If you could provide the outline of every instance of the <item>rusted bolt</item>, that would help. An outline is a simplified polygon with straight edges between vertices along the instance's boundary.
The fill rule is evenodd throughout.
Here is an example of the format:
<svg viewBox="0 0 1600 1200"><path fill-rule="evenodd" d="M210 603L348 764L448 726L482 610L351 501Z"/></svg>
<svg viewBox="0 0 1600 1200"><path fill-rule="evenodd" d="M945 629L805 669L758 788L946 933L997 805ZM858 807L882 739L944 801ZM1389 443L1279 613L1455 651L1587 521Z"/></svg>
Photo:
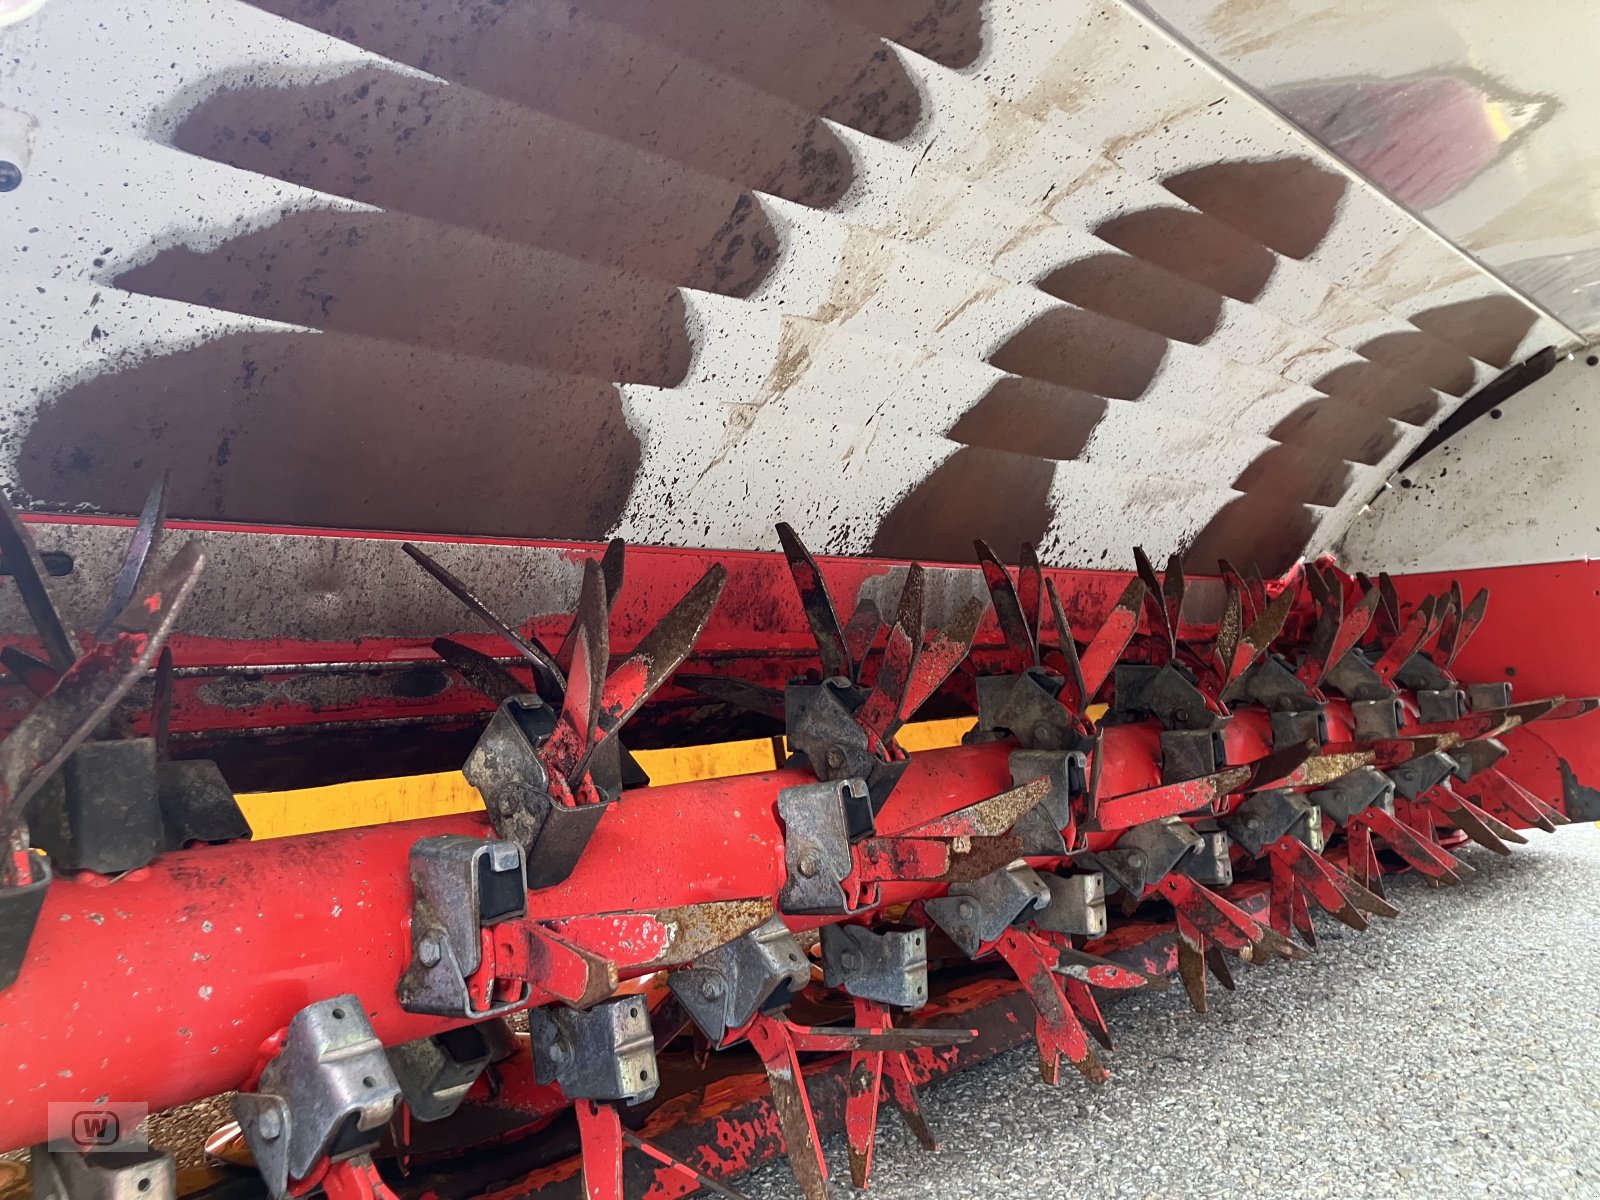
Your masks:
<svg viewBox="0 0 1600 1200"><path fill-rule="evenodd" d="M419 960L426 967L431 968L438 964L442 956L442 949L435 935L429 934L424 937L418 946L417 952Z"/></svg>
<svg viewBox="0 0 1600 1200"><path fill-rule="evenodd" d="M724 989L723 983L720 977L710 976L703 980L700 987L701 996L708 1000L717 1000L723 995Z"/></svg>
<svg viewBox="0 0 1600 1200"><path fill-rule="evenodd" d="M257 1126L257 1131L260 1137L267 1141L275 1140L282 1134L282 1124L280 1116L275 1108L267 1108L262 1111Z"/></svg>
<svg viewBox="0 0 1600 1200"><path fill-rule="evenodd" d="M799 874L808 879L816 876L820 869L820 862L815 852L808 851L801 856L797 864L797 870Z"/></svg>
<svg viewBox="0 0 1600 1200"><path fill-rule="evenodd" d="M829 767L836 769L840 768L844 765L845 757L841 749L835 747L829 749L826 756L826 760Z"/></svg>

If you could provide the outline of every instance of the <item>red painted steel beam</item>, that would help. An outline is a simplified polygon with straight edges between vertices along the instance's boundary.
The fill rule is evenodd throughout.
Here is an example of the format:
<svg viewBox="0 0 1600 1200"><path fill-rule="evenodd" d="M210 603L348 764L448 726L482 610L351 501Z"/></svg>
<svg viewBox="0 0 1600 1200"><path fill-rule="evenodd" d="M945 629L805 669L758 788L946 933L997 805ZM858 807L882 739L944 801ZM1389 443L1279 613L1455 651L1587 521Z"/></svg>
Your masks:
<svg viewBox="0 0 1600 1200"><path fill-rule="evenodd" d="M408 961L411 893L406 858L416 839L442 833L489 834L484 818L466 815L262 842L199 848L172 854L112 882L93 876L62 877L51 889L19 981L0 995L0 1147L17 1147L42 1138L46 1102L137 1099L158 1109L239 1086L251 1070L262 1042L309 1002L348 991L361 996L381 1040L391 1045L448 1027L450 1022L403 1013L394 1001L395 986ZM530 917L543 919L658 909L702 902L776 896L785 880L783 837L774 807L779 789L814 781L809 771L782 771L633 791L608 811L572 876L564 884L530 894ZM880 832L904 830L1011 787L1008 744L992 744L918 753L879 817ZM1134 725L1107 728L1103 792L1114 796L1159 782L1148 728ZM1259 758L1269 743L1265 713L1245 713L1229 727L1230 758ZM881 888L885 906L939 893L943 885L900 883ZM790 922L798 929L822 922L804 917Z"/></svg>

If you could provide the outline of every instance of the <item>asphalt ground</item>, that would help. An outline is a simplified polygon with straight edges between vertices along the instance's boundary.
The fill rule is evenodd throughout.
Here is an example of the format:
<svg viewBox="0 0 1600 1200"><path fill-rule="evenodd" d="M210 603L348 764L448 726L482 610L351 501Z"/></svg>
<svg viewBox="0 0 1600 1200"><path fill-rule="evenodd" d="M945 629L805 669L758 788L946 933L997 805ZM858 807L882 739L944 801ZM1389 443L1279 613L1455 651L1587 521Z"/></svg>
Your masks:
<svg viewBox="0 0 1600 1200"><path fill-rule="evenodd" d="M922 1152L891 1108L884 1111L870 1196L878 1200L983 1197L1363 1197L1600 1196L1600 827L1585 825L1538 833L1506 859L1471 846L1461 854L1479 873L1457 888L1431 889L1413 875L1387 881L1401 915L1358 934L1321 919L1319 948L1307 962L1235 968L1236 993L1213 988L1211 1014L1193 1014L1181 989L1132 996L1105 1006L1117 1050L1106 1057L1113 1077L1097 1090L1069 1071L1058 1089L1042 1084L1031 1044L922 1090L925 1111L944 1148L935 1156ZM752 1200L788 1200L799 1195L786 1164L765 1166L736 1184ZM851 1195L843 1139L825 1142L836 1195Z"/></svg>

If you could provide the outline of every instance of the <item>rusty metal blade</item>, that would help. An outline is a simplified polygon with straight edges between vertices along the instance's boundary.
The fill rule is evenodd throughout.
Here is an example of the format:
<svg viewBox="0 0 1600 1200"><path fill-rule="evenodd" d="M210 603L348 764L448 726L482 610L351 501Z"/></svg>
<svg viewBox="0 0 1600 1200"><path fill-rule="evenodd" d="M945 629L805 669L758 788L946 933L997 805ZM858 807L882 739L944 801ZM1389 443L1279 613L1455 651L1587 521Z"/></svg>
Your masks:
<svg viewBox="0 0 1600 1200"><path fill-rule="evenodd" d="M1142 547L1134 547L1134 554L1137 573L1145 588L1144 599L1151 634L1156 640L1156 652L1151 661L1158 663L1167 662L1176 652L1175 631L1168 622L1162 581L1155 571L1151 562Z"/></svg>
<svg viewBox="0 0 1600 1200"><path fill-rule="evenodd" d="M1083 672L1071 626L1053 580L1046 580L1046 587L1057 632L1058 648L1067 668L1066 693L1061 698L1065 706L1076 715L1081 716L1088 703Z"/></svg>
<svg viewBox="0 0 1600 1200"><path fill-rule="evenodd" d="M1034 665L1040 663L1039 637L1042 626L1043 572L1032 543L1024 542L1021 547L1017 584L1019 603L1026 628L1034 647Z"/></svg>
<svg viewBox="0 0 1600 1200"><path fill-rule="evenodd" d="M150 491L129 543L109 600L95 631L95 640L101 640L107 633L111 624L131 600L137 591L141 576L159 547L165 521L168 474L164 471Z"/></svg>
<svg viewBox="0 0 1600 1200"><path fill-rule="evenodd" d="M432 647L436 654L461 676L468 685L492 699L498 704L511 696L526 693L528 689L491 656L451 639L441 637L434 640ZM554 697L554 703L560 703L564 697Z"/></svg>
<svg viewBox="0 0 1600 1200"><path fill-rule="evenodd" d="M1220 948L1213 945L1207 947L1204 953L1205 964L1211 973L1224 988L1230 991L1236 990L1236 985Z"/></svg>
<svg viewBox="0 0 1600 1200"><path fill-rule="evenodd" d="M565 691L565 677L555 658L537 639L530 636L525 638L484 604L459 578L414 544L408 542L401 545L404 551L495 632L505 639L546 676L546 683L562 695ZM546 694L542 685L539 689L541 695Z"/></svg>
<svg viewBox="0 0 1600 1200"><path fill-rule="evenodd" d="M1318 687L1328 671L1334 667L1355 647L1360 644L1371 624L1381 598L1375 588L1368 588L1358 602L1345 608L1339 630L1323 666L1322 674L1308 686Z"/></svg>
<svg viewBox="0 0 1600 1200"><path fill-rule="evenodd" d="M1446 665L1454 659L1454 647L1457 640L1465 610L1465 603L1459 581L1452 580L1445 609L1438 634L1437 646L1441 663Z"/></svg>
<svg viewBox="0 0 1600 1200"><path fill-rule="evenodd" d="M1017 592L1008 571L988 544L980 539L974 542L975 551L993 602L997 620L1010 652L1009 665L1011 669L1019 672L1036 663L1037 649L1034 639L1030 634Z"/></svg>
<svg viewBox="0 0 1600 1200"><path fill-rule="evenodd" d="M1180 925L1180 931L1177 938L1178 964L1178 974L1192 1007L1196 1013L1204 1014L1209 1012L1206 977L1205 955L1200 942L1184 935Z"/></svg>
<svg viewBox="0 0 1600 1200"><path fill-rule="evenodd" d="M151 735L157 761L167 761L169 757L170 729L173 697L174 661L170 647L163 645L157 660L152 692L151 721Z"/></svg>
<svg viewBox="0 0 1600 1200"><path fill-rule="evenodd" d="M1181 555L1174 553L1169 556L1165 574L1163 578L1163 589L1162 593L1168 628L1175 648L1180 627L1183 603L1186 591L1186 582L1183 570Z"/></svg>
<svg viewBox="0 0 1600 1200"><path fill-rule="evenodd" d="M1246 578L1250 595L1254 602L1255 609L1258 614L1265 613L1268 603L1268 595L1266 583L1258 564L1252 561L1246 567Z"/></svg>
<svg viewBox="0 0 1600 1200"><path fill-rule="evenodd" d="M891 738L900 721L902 708L907 698L917 651L906 630L897 625L891 629L882 654L872 689L855 714L856 722L868 732L870 738L886 744Z"/></svg>
<svg viewBox="0 0 1600 1200"><path fill-rule="evenodd" d="M899 711L899 723L908 720L933 694L967 656L986 607L980 596L968 599L944 627L929 634L915 660Z"/></svg>
<svg viewBox="0 0 1600 1200"><path fill-rule="evenodd" d="M852 683L859 683L862 668L884 624L875 601L862 597L844 630L847 654L850 665L850 678ZM903 604L906 598L904 589L901 598ZM918 618L920 622L920 596Z"/></svg>
<svg viewBox="0 0 1600 1200"><path fill-rule="evenodd" d="M601 565L608 611L614 607L625 580L625 564L626 544L623 538L613 538L608 544L601 560Z"/></svg>
<svg viewBox="0 0 1600 1200"><path fill-rule="evenodd" d="M1433 627L1436 602L1432 595L1423 598L1374 666L1374 672L1387 684L1392 683L1394 677L1421 645Z"/></svg>
<svg viewBox="0 0 1600 1200"><path fill-rule="evenodd" d="M113 622L108 639L94 646L65 671L56 685L0 744L0 830L10 830L38 789L94 731L154 663L181 610L192 593L206 561L197 543L189 542L174 555Z"/></svg>
<svg viewBox="0 0 1600 1200"><path fill-rule="evenodd" d="M1218 559L1218 565L1220 574L1229 588L1237 591L1241 598L1242 615L1245 619L1254 620L1260 610L1256 604L1243 574L1226 559Z"/></svg>
<svg viewBox="0 0 1600 1200"><path fill-rule="evenodd" d="M1084 684L1084 705L1093 704L1094 698L1109 676L1137 629L1139 617L1145 601L1147 586L1139 577L1130 580L1122 595L1080 657Z"/></svg>
<svg viewBox="0 0 1600 1200"><path fill-rule="evenodd" d="M1398 635L1402 627L1401 610L1397 590L1392 579L1387 572L1380 572L1378 583L1381 599L1379 613L1380 634L1387 638Z"/></svg>
<svg viewBox="0 0 1600 1200"><path fill-rule="evenodd" d="M1343 623L1343 590L1328 592L1325 588L1323 598L1318 601L1318 619L1304 660L1294 674L1308 687L1316 687L1331 664L1333 650ZM1318 577L1314 573L1308 572L1308 579Z"/></svg>
<svg viewBox="0 0 1600 1200"><path fill-rule="evenodd" d="M920 645L925 631L924 605L926 580L924 567L918 563L913 563L908 566L896 607L895 623L905 630L914 646Z"/></svg>
<svg viewBox="0 0 1600 1200"><path fill-rule="evenodd" d="M0 663L33 694L41 697L47 694L59 679L61 673L49 664L23 651L15 646L0 647Z"/></svg>
<svg viewBox="0 0 1600 1200"><path fill-rule="evenodd" d="M1008 832L1019 819L1049 795L1052 785L1047 777L1041 777L992 797L955 810L931 821L901 832L898 837L994 837Z"/></svg>
<svg viewBox="0 0 1600 1200"><path fill-rule="evenodd" d="M820 656L825 677L847 677L850 673L849 655L835 606L818 564L789 524L780 522L776 528Z"/></svg>
<svg viewBox="0 0 1600 1200"><path fill-rule="evenodd" d="M1462 611L1461 621L1449 652L1445 657L1444 666L1448 669L1479 627L1485 615L1489 598L1488 588L1483 588L1476 593L1473 599Z"/></svg>
<svg viewBox="0 0 1600 1200"><path fill-rule="evenodd" d="M1295 591L1294 587L1285 587L1278 595L1263 607L1261 614L1245 631L1231 668L1233 674L1222 691L1221 698L1225 701L1250 667L1263 655L1282 631L1294 603Z"/></svg>
<svg viewBox="0 0 1600 1200"><path fill-rule="evenodd" d="M619 1124L621 1138L626 1144L662 1164L678 1172L686 1173L694 1178L698 1186L728 1200L750 1200L747 1196L688 1163L669 1154L644 1139L625 1125Z"/></svg>
<svg viewBox="0 0 1600 1200"><path fill-rule="evenodd" d="M785 717L785 700L782 693L730 677L681 674L674 679L677 686L750 712L769 717L781 723Z"/></svg>
<svg viewBox="0 0 1600 1200"><path fill-rule="evenodd" d="M69 635L45 583L46 569L30 534L4 492L0 488L0 556L16 584L25 606L40 638L50 665L58 671L65 671L78 658L78 652Z"/></svg>
<svg viewBox="0 0 1600 1200"><path fill-rule="evenodd" d="M1318 747L1314 740L1310 739L1303 743L1288 745L1272 752L1262 758L1243 765L1250 769L1241 790L1251 791L1266 788L1292 774L1316 754Z"/></svg>
<svg viewBox="0 0 1600 1200"><path fill-rule="evenodd" d="M727 569L719 563L711 566L702 577L664 617L638 643L622 667L637 664L643 667L643 685L637 694L624 700L608 684L601 706L602 731L608 733L621 725L672 676L692 651L703 631L727 581ZM613 677L622 672L619 666Z"/></svg>
<svg viewBox="0 0 1600 1200"><path fill-rule="evenodd" d="M1220 619L1214 649L1219 677L1224 687L1231 683L1235 675L1233 668L1239 647L1243 629L1243 600L1241 591L1232 581L1228 581L1224 609Z"/></svg>

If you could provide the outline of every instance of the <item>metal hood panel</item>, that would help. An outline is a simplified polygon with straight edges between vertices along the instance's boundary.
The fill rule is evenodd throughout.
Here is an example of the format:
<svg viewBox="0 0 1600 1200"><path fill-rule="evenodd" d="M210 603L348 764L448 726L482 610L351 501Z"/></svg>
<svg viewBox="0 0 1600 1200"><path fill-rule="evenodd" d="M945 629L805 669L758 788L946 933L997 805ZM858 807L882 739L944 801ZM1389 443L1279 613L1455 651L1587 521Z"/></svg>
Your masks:
<svg viewBox="0 0 1600 1200"><path fill-rule="evenodd" d="M134 513L155 474L169 469L174 517L519 537L766 549L773 520L789 519L819 552L965 560L976 535L1011 553L1026 539L1061 566L1120 564L1128 546L1259 561L1265 571L1326 545L1443 413L1510 362L1574 337L1128 6L1025 0L774 0L760 11L721 0L524 0L157 0L134 7L59 0L0 34L0 152L21 180L0 199L0 228L13 254L0 302L16 350L0 403L4 474L33 508Z"/></svg>

